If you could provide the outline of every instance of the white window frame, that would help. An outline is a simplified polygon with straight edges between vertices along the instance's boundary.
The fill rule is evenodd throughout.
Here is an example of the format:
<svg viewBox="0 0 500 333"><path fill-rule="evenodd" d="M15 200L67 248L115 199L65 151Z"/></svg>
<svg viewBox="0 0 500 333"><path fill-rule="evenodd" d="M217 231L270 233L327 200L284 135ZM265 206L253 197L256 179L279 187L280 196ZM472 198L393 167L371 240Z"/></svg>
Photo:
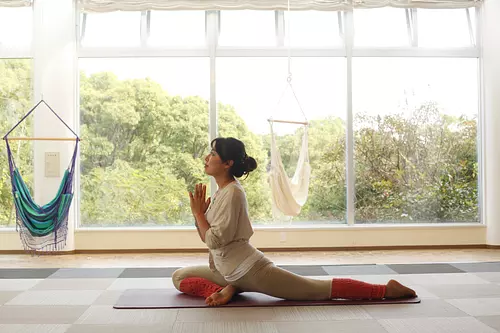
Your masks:
<svg viewBox="0 0 500 333"><path fill-rule="evenodd" d="M418 9L405 9L409 46L403 47L355 47L354 42L354 18L353 11L338 12L340 36L344 42L343 47L307 48L291 47L290 51L291 57L339 57L347 59L346 81L347 85L346 94L347 103L346 152L346 197L347 201L346 220L348 226L355 226L355 187L354 156L352 62L353 58L362 57L463 58L478 58L478 73L481 73L481 37L480 27L481 9L476 6L476 36L474 36L469 9L464 9L468 15L469 31L472 43L472 47L452 48L418 48ZM86 29L79 30L81 22L77 24L78 40L78 58L111 58L144 57L208 57L210 61L210 92L209 115L209 131L210 139L217 137L216 71L216 59L222 57L287 57L289 51L284 42L285 32L284 11L275 11L276 47L227 47L218 45L218 37L220 33L220 11L205 11L206 37L207 45L192 48L184 47L151 47L147 45L151 15L146 11L141 13L141 45L137 47L90 47L81 45L81 39ZM479 168L478 193L479 224L484 224L484 186L483 181L484 167L482 162L483 150L482 134L483 130L483 115L482 102L478 109L478 134L477 147ZM77 228L81 226L80 211L80 169L78 168L77 186L78 190L77 199L78 215ZM482 95L482 82L479 76L480 99ZM216 188L215 182L212 178L212 195ZM79 13L78 20L82 17Z"/></svg>

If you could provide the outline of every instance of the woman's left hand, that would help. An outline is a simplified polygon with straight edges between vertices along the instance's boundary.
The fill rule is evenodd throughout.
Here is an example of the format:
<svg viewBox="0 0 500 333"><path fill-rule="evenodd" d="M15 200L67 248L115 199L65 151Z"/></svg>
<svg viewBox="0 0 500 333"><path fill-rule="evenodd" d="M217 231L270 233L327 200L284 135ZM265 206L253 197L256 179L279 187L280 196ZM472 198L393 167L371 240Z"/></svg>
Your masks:
<svg viewBox="0 0 500 333"><path fill-rule="evenodd" d="M210 198L207 199L209 200L205 200L206 194L206 185L198 184L195 186L195 190L194 194L191 192L189 192L191 209L194 216L204 215L210 204Z"/></svg>

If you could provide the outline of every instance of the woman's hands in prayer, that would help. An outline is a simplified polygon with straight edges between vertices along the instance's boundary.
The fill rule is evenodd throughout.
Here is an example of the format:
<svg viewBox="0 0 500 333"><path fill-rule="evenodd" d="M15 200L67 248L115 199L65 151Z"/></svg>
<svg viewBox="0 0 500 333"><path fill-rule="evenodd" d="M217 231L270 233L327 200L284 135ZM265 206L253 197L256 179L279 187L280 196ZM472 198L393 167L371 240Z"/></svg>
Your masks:
<svg viewBox="0 0 500 333"><path fill-rule="evenodd" d="M210 204L210 197L206 200L206 185L200 184L195 184L195 189L194 194L191 192L189 192L191 209L193 216L197 217L205 214Z"/></svg>

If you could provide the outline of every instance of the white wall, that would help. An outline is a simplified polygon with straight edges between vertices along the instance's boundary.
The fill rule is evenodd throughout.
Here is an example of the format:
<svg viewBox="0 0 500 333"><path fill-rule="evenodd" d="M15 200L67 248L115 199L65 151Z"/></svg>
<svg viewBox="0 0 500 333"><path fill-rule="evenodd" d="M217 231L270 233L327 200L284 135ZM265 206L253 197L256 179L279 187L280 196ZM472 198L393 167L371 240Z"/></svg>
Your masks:
<svg viewBox="0 0 500 333"><path fill-rule="evenodd" d="M74 1L68 0L36 0L34 4L34 17L35 21L34 38L34 103L38 102L42 97L71 128L76 129L75 121L77 92L76 76L78 72L76 53L75 15ZM64 171L68 166L74 149L74 143L70 142L40 141L35 141L34 170L34 185L35 201L40 204L48 203L54 197L61 182ZM34 115L35 119L34 137L51 137L70 138L75 136L46 108L42 107L35 111ZM60 178L45 177L45 152L60 152ZM69 231L65 251L74 250L74 210L72 210L69 217Z"/></svg>
<svg viewBox="0 0 500 333"><path fill-rule="evenodd" d="M485 0L483 11L482 41L484 92L484 141L484 168L485 174L484 183L485 189L484 210L485 214L484 219L487 225L487 245L500 245L500 128L500 1L496 0Z"/></svg>

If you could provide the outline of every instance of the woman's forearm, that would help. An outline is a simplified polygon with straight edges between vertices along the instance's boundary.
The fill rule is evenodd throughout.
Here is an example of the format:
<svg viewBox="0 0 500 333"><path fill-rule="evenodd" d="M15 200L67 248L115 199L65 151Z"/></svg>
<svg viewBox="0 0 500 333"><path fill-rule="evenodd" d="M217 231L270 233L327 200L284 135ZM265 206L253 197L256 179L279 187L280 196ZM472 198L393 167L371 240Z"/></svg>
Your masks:
<svg viewBox="0 0 500 333"><path fill-rule="evenodd" d="M210 227L206 218L204 214L198 214L200 215L195 215L195 224L199 234L200 238L204 243L205 241L205 235L208 230Z"/></svg>

